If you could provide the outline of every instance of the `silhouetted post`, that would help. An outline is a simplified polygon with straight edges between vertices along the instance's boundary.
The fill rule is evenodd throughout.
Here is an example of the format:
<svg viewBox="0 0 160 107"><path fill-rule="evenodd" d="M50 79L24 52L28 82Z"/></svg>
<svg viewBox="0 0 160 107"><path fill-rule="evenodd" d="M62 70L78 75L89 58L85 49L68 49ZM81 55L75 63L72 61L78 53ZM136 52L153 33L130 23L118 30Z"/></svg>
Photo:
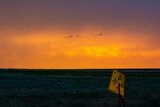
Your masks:
<svg viewBox="0 0 160 107"><path fill-rule="evenodd" d="M122 99L122 107L126 107L124 97Z"/></svg>
<svg viewBox="0 0 160 107"><path fill-rule="evenodd" d="M118 93L119 99L119 107L121 107L121 100L120 87L120 83L118 83L118 89L119 95Z"/></svg>
<svg viewBox="0 0 160 107"><path fill-rule="evenodd" d="M119 95L118 93L119 99L119 107L126 107L124 99L124 95L122 99L122 97L120 93L120 83L118 83L118 89Z"/></svg>

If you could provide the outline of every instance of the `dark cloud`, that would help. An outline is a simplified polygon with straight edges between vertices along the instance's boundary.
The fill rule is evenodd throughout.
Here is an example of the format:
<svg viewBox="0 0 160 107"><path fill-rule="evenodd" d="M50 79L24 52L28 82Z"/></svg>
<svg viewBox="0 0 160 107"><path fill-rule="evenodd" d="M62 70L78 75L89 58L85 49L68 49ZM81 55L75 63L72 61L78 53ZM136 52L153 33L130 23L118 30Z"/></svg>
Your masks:
<svg viewBox="0 0 160 107"><path fill-rule="evenodd" d="M66 39L75 38L81 38L81 36L79 35L68 35L70 36L65 36Z"/></svg>
<svg viewBox="0 0 160 107"><path fill-rule="evenodd" d="M94 35L96 36L100 36L98 37L105 36L110 36L110 34L108 33L98 33L96 34Z"/></svg>
<svg viewBox="0 0 160 107"><path fill-rule="evenodd" d="M68 36L64 37L68 39L69 38L73 38L73 35Z"/></svg>
<svg viewBox="0 0 160 107"><path fill-rule="evenodd" d="M102 33L99 33L95 35L100 36L105 35Z"/></svg>

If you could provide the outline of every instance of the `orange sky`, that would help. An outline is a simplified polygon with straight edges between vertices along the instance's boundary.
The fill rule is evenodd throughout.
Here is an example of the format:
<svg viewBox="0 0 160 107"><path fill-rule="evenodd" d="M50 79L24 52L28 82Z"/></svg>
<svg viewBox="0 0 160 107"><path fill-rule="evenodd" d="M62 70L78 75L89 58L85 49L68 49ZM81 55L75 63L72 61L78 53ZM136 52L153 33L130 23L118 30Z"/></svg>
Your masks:
<svg viewBox="0 0 160 107"><path fill-rule="evenodd" d="M137 4L137 2L124 2L119 4L115 2L103 1L99 2L95 1L90 4L91 0L86 1L79 1L80 4L73 1L67 2L60 2L52 3L48 0L44 3L42 0L38 3L34 3L28 2L24 4L19 0L15 0L15 2L0 2L1 23L0 28L0 68L56 68L60 69L69 68L160 68L160 33L159 31L160 19L159 5L156 1L151 4L143 0Z"/></svg>
<svg viewBox="0 0 160 107"><path fill-rule="evenodd" d="M152 37L147 36L143 37L135 38L128 37L128 36L116 33L114 34L109 34L104 31L95 31L95 29L88 31L78 32L72 36L73 35L65 33L49 32L50 31L45 32L39 31L41 32L33 32L24 36L16 36L16 35L7 38L7 36L1 40L1 52L1 56L0 67L9 68L7 67L16 68L140 68L155 68L159 67L160 57L160 51L159 46L155 46L152 42ZM98 32L102 32L104 34L100 33ZM147 42L150 41L150 43Z"/></svg>

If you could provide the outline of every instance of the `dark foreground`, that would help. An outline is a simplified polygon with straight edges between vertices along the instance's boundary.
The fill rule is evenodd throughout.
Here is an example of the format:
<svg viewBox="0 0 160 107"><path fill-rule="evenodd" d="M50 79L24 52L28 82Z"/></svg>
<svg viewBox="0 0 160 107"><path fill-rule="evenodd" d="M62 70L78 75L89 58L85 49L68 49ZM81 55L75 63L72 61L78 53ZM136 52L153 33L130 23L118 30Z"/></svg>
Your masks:
<svg viewBox="0 0 160 107"><path fill-rule="evenodd" d="M112 69L82 70L29 70L23 69L19 70L13 69L0 69L0 107L118 107L118 96L109 92L107 89L110 81ZM126 83L125 87L126 91L125 101L126 103L126 107L160 107L160 69L120 69L119 71L123 72L126 76Z"/></svg>

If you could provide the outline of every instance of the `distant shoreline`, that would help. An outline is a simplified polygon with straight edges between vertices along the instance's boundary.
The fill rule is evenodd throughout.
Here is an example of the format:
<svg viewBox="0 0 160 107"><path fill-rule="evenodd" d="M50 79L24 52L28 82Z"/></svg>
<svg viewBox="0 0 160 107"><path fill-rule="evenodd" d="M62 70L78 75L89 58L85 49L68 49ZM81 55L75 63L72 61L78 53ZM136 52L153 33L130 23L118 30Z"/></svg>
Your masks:
<svg viewBox="0 0 160 107"><path fill-rule="evenodd" d="M62 76L73 75L74 76L81 76L98 77L102 77L111 76L113 69L0 69L0 74L14 74L31 75L42 76L46 75L50 75L55 76L55 75ZM144 77L160 77L160 69L116 69L122 72L127 76L133 77L137 76Z"/></svg>

